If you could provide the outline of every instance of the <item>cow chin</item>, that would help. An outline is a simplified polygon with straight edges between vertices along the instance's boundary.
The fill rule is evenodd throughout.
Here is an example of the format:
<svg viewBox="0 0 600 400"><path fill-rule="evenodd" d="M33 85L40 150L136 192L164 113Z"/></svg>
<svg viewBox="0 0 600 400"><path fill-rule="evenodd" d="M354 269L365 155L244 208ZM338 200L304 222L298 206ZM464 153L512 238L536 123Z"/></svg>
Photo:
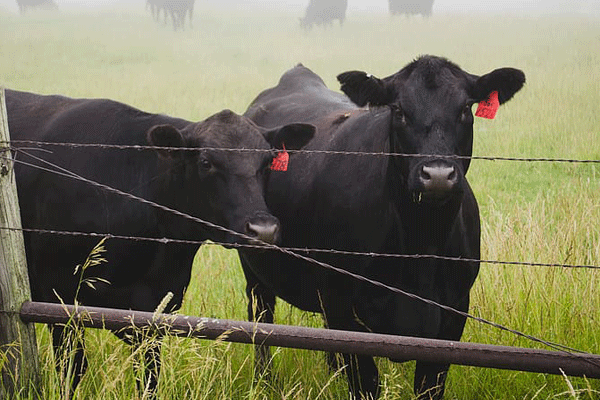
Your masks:
<svg viewBox="0 0 600 400"><path fill-rule="evenodd" d="M432 207L443 207L455 203L460 203L463 195L463 191L458 189L454 189L450 191L438 190L416 190L412 191L412 202L418 205L426 205Z"/></svg>
<svg viewBox="0 0 600 400"><path fill-rule="evenodd" d="M441 191L436 191L424 192L422 196L423 201L434 204L438 204L443 205L447 203L452 202L460 201L463 195L463 191L458 189L453 189L455 190L445 192Z"/></svg>

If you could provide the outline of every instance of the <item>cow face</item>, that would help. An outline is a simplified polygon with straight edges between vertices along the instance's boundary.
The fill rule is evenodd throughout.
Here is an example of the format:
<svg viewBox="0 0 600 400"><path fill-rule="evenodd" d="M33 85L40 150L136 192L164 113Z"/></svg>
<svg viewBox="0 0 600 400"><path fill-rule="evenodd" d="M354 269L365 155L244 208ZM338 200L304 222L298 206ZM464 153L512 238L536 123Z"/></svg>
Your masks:
<svg viewBox="0 0 600 400"><path fill-rule="evenodd" d="M446 59L424 55L390 77L379 79L359 71L346 72L338 76L342 90L358 105L388 106L391 110L390 139L392 151L400 153L418 154L419 157L395 157L395 163L400 170L400 178L408 193L416 202L442 203L453 198L460 198L466 184L465 175L469 167L473 143L473 119L472 105L486 99L493 91L497 91L500 104L506 103L523 85L526 79L522 71L510 68L502 68L480 77L467 73Z"/></svg>
<svg viewBox="0 0 600 400"><path fill-rule="evenodd" d="M174 192L170 195L179 197L177 203L183 211L229 229L268 243L274 243L278 240L280 228L278 220L270 214L265 204L264 195L271 163L278 149L285 148L291 150L299 149L311 139L316 127L306 124L293 124L270 130L260 128L248 119L229 111L223 111L201 122L193 124L180 131L169 125L154 126L148 133L148 141L152 146L171 147L202 148L197 151L178 151L158 150L162 160L168 163L173 170ZM208 239L228 243L244 241L234 235L211 228Z"/></svg>

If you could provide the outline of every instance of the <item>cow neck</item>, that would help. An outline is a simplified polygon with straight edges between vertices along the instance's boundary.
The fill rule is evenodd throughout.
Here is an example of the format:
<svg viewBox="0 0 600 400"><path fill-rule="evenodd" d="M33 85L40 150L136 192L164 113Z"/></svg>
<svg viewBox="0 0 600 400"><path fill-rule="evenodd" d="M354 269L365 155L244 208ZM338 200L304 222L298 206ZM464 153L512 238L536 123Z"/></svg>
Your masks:
<svg viewBox="0 0 600 400"><path fill-rule="evenodd" d="M401 156L389 156L388 158L387 177L388 185L390 189L390 197L394 206L398 210L400 210L402 206L402 191L406 184L402 174L401 160ZM393 114L390 108L389 117L388 135L389 147L389 153L402 153L402 150L400 146L399 141L393 127Z"/></svg>
<svg viewBox="0 0 600 400"><path fill-rule="evenodd" d="M403 232L405 249L408 253L417 254L439 254L443 249L459 211L461 201L450 201L442 205L434 205L416 202L411 193L407 190L407 186L402 165L402 156L390 156L387 173L390 198L399 219L400 228ZM390 152L400 154L405 153L400 145L396 133L392 127L392 115L390 112L389 137Z"/></svg>

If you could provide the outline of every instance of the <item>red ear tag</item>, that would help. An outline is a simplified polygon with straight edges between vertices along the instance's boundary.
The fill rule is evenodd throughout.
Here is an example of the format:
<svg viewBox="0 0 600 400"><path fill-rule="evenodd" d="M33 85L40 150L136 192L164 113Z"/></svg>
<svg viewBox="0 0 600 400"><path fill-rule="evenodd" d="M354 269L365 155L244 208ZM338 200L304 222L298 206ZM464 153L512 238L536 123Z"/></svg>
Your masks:
<svg viewBox="0 0 600 400"><path fill-rule="evenodd" d="M281 150L273 160L270 168L274 171L287 171L288 167L289 159L289 152L288 154L285 148L285 145L283 145L283 150Z"/></svg>
<svg viewBox="0 0 600 400"><path fill-rule="evenodd" d="M476 111L475 116L490 119L494 119L499 108L500 104L498 98L498 91L492 91L489 96L488 99L480 102Z"/></svg>

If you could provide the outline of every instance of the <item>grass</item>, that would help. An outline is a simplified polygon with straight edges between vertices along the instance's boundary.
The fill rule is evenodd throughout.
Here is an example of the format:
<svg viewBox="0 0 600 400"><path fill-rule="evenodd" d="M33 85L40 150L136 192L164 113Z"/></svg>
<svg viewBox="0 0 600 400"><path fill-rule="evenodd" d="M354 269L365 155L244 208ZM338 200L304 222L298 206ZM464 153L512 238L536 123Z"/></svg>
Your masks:
<svg viewBox="0 0 600 400"><path fill-rule="evenodd" d="M0 12L0 84L10 88L78 97L107 97L147 110L199 121L226 107L240 113L262 89L274 85L283 72L300 61L321 75L329 86L336 89L335 75L346 70L361 69L380 77L390 75L421 53L447 56L471 73L482 74L506 65L525 70L527 86L500 110L495 121L476 120L475 154L489 156L544 157L575 159L600 159L600 67L600 20L578 16L435 15L431 20L405 19L366 13L351 13L344 27L300 32L295 13L273 10L266 12L218 9L199 2L194 31L177 32L153 22L143 7L55 13L37 13L24 17ZM532 163L474 160L468 175L482 209L483 259L600 265L600 172L596 164ZM600 301L600 276L596 270L484 264L472 293L472 313L529 334L596 354L600 353L599 317ZM256 384L252 378L253 349L246 345L168 338L163 348L164 359L159 392L160 398L227 399L334 399L346 397L345 379L329 373L322 353L278 348L272 384ZM595 380L455 366L450 371L446 399L599 399L600 384ZM235 253L212 245L200 249L181 313L231 319L245 319L244 281ZM136 398L131 349L105 331L86 331L90 369L75 397L81 399L113 399ZM382 399L412 398L412 363L397 365L380 359L383 385ZM54 370L48 332L40 325L38 333L43 371L43 399L61 399L60 382ZM532 347L540 346L502 331L469 321L464 341ZM303 313L279 302L277 317L279 323L321 327L321 317Z"/></svg>

